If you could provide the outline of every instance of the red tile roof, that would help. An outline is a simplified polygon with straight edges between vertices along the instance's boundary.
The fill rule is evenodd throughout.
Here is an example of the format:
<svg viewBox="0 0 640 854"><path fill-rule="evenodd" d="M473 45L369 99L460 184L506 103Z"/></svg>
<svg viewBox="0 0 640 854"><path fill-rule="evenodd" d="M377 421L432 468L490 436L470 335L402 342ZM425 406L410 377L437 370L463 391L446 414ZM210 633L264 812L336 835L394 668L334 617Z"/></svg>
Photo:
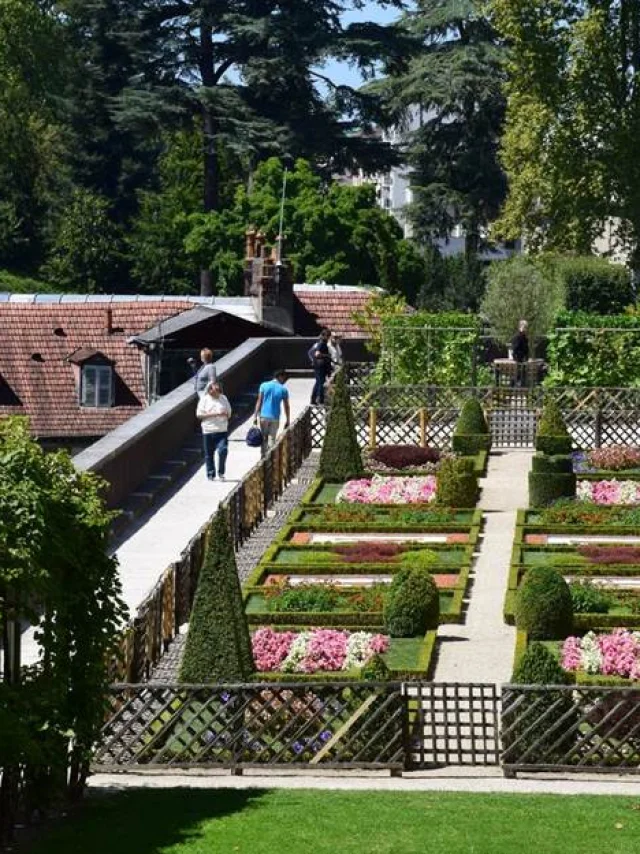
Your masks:
<svg viewBox="0 0 640 854"><path fill-rule="evenodd" d="M363 288L355 288L320 286L308 286L296 285L294 291L294 327L297 334L304 335L317 335L322 328L326 327L344 338L365 338L363 331L354 323L352 316L355 311L360 311L375 293Z"/></svg>
<svg viewBox="0 0 640 854"><path fill-rule="evenodd" d="M127 344L127 338L153 326L161 320L193 307L190 301L138 302L30 304L16 302L0 303L0 401L12 399L17 405L0 405L0 415L29 415L33 433L39 437L93 437L102 435L120 425L146 405L142 358L135 346ZM96 349L113 363L116 374L116 405L109 408L88 408L79 405L73 365L66 358L80 348ZM112 332L108 331L109 316Z"/></svg>

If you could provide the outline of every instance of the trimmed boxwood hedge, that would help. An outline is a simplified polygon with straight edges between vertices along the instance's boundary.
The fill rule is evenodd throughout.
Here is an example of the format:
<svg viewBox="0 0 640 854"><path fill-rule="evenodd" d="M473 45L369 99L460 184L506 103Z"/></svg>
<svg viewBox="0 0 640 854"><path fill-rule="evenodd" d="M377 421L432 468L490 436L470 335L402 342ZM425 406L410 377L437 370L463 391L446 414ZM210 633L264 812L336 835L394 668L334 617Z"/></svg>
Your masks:
<svg viewBox="0 0 640 854"><path fill-rule="evenodd" d="M452 437L452 449L457 453L468 456L473 456L477 454L481 451L489 451L491 447L492 439L489 434L476 433L474 434L460 434L454 433Z"/></svg>
<svg viewBox="0 0 640 854"><path fill-rule="evenodd" d="M526 631L531 640L545 640L564 639L571 633L573 625L573 605L569 587L560 573L551 567L542 565L528 570L516 596L515 610L517 627Z"/></svg>
<svg viewBox="0 0 640 854"><path fill-rule="evenodd" d="M437 628L440 615L438 590L429 572L422 568L402 569L393 579L384 605L384 619L386 628L392 637L412 637L428 630Z"/></svg>
<svg viewBox="0 0 640 854"><path fill-rule="evenodd" d="M573 474L573 461L571 455L549 455L538 453L533 456L532 463L532 471L536 473Z"/></svg>
<svg viewBox="0 0 640 854"><path fill-rule="evenodd" d="M333 388L333 396L328 414L326 429L318 470L319 476L332 481L338 481L363 477L364 471L360 450L358 444L348 386L344 371L340 370L336 376Z"/></svg>
<svg viewBox="0 0 640 854"><path fill-rule="evenodd" d="M538 471L531 471L528 476L529 492L529 504L533 507L542 507L552 503L560 498L576 496L576 476L572 473L557 473Z"/></svg>
<svg viewBox="0 0 640 854"><path fill-rule="evenodd" d="M549 455L563 455L570 454L573 446L572 440L570 436L556 435L537 435L535 441L535 446L536 450Z"/></svg>
<svg viewBox="0 0 640 854"><path fill-rule="evenodd" d="M547 398L544 404L542 414L537 426L535 441L535 449L549 455L570 454L572 447L572 440L570 436L560 409L553 399Z"/></svg>
<svg viewBox="0 0 640 854"><path fill-rule="evenodd" d="M451 507L473 507L478 499L478 479L473 466L473 462L468 458L454 458L444 460L441 465L437 477L436 502L441 505Z"/></svg>
<svg viewBox="0 0 640 854"><path fill-rule="evenodd" d="M474 455L482 451L488 451L491 446L491 437L483 409L477 398L469 398L463 404L452 438L452 448L457 453L465 455Z"/></svg>

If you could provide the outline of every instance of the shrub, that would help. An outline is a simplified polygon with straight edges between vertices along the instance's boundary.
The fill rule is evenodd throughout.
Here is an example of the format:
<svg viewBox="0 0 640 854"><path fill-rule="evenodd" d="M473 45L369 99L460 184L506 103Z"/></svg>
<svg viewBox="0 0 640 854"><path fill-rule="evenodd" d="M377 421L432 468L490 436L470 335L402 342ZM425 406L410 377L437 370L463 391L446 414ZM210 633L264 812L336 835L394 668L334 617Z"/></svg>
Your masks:
<svg viewBox="0 0 640 854"><path fill-rule="evenodd" d="M535 449L549 455L571 454L572 442L560 409L554 400L547 398L544 404L541 417L537 426L535 441Z"/></svg>
<svg viewBox="0 0 640 854"><path fill-rule="evenodd" d="M428 571L424 569L415 569L403 568L395 576L391 584L385 605L384 612L385 626L392 637L412 637L423 634L429 629L437 628L439 617L439 597L436 585Z"/></svg>
<svg viewBox="0 0 640 854"><path fill-rule="evenodd" d="M581 580L569 584L572 601L573 613L607 613L612 603L612 598L604 590L587 580Z"/></svg>
<svg viewBox="0 0 640 854"><path fill-rule="evenodd" d="M531 640L543 640L564 639L571 632L573 620L572 598L568 585L560 574L551 567L545 565L531 568L526 574L516 596L515 614L517 627L525 631Z"/></svg>
<svg viewBox="0 0 640 854"><path fill-rule="evenodd" d="M246 619L233 547L231 540L225 511L221 508L217 512L208 535L205 556L198 582L180 673L180 681L189 683L240 682L249 680L254 670L251 642Z"/></svg>
<svg viewBox="0 0 640 854"><path fill-rule="evenodd" d="M464 401L453 435L466 435L489 434L489 428L481 404L477 398L471 397Z"/></svg>
<svg viewBox="0 0 640 854"><path fill-rule="evenodd" d="M449 507L468 508L475 506L478 496L478 480L473 468L473 459L445 459L440 466L437 481L436 500L438 504Z"/></svg>
<svg viewBox="0 0 640 854"><path fill-rule="evenodd" d="M597 470L610 471L621 471L640 468L640 448L621 446L611 446L603 448L599 448L591 450L587 453L587 460L591 467Z"/></svg>
<svg viewBox="0 0 640 854"><path fill-rule="evenodd" d="M594 257L555 259L557 272L565 288L567 308L604 315L621 313L635 301L631 278L628 268L623 265L613 264L607 260Z"/></svg>
<svg viewBox="0 0 640 854"><path fill-rule="evenodd" d="M392 469L402 469L416 467L429 463L437 463L442 455L439 449L409 445L385 445L374 449L369 456L373 459Z"/></svg>
<svg viewBox="0 0 640 854"><path fill-rule="evenodd" d="M511 712L504 713L502 722L503 758L504 764L519 764L552 763L570 749L576 738L577 717L570 692L542 690L538 692L527 693L519 698L519 702L512 705ZM529 645L512 674L512 683L524 685L567 685L570 681L551 651L542 644L533 642Z"/></svg>
<svg viewBox="0 0 640 854"><path fill-rule="evenodd" d="M543 507L561 498L575 498L577 486L576 474L570 473L557 473L531 471L528 476L529 492L529 506L534 507Z"/></svg>
<svg viewBox="0 0 640 854"><path fill-rule="evenodd" d="M360 451L358 444L348 387L344 372L340 370L337 374L333 387L333 397L328 415L326 430L318 470L319 476L334 482L338 482L362 477L364 473Z"/></svg>
<svg viewBox="0 0 640 854"><path fill-rule="evenodd" d="M362 541L364 542L347 544L335 547L335 553L341 557L344 563L384 563L396 560L400 554L404 551L404 547L402 543L370 542Z"/></svg>
<svg viewBox="0 0 640 854"><path fill-rule="evenodd" d="M533 456L532 465L532 471L536 473L569 474L573 474L573 463L571 455L556 455L550 456L538 453Z"/></svg>
<svg viewBox="0 0 640 854"><path fill-rule="evenodd" d="M361 678L368 681L388 681L391 676L391 672L381 654L375 653L364 666L361 671Z"/></svg>
<svg viewBox="0 0 640 854"><path fill-rule="evenodd" d="M291 587L278 585L271 586L264 591L270 610L277 612L329 612L335 610L338 605L339 597L339 592L334 586L327 584L302 584Z"/></svg>
<svg viewBox="0 0 640 854"><path fill-rule="evenodd" d="M541 515L541 522L545 524L589 525L603 525L612 526L627 525L640 527L640 507L609 506L566 499L560 499L551 506L544 509Z"/></svg>
<svg viewBox="0 0 640 854"><path fill-rule="evenodd" d="M492 442L492 437L488 434L454 434L452 437L452 448L456 454L471 456L475 455L481 451L490 450Z"/></svg>

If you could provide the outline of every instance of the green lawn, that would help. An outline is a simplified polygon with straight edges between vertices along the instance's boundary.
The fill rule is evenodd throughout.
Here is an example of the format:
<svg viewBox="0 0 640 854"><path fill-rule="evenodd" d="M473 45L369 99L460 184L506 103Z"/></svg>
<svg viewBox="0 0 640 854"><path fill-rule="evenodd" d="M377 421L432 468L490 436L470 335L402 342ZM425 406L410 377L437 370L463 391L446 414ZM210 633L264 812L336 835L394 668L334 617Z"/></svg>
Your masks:
<svg viewBox="0 0 640 854"><path fill-rule="evenodd" d="M109 796L93 796L84 811L49 832L29 850L34 854L220 854L239 852L246 854L422 854L522 854L531 850L543 854L636 854L640 845L640 799L630 797L483 795L425 793L232 790L173 790L140 791Z"/></svg>

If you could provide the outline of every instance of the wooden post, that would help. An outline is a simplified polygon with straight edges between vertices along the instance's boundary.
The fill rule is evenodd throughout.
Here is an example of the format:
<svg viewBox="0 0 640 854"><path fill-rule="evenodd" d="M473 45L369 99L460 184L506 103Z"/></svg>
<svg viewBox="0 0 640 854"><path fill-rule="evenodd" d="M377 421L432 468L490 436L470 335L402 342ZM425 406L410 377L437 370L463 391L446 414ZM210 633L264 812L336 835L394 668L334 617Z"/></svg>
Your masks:
<svg viewBox="0 0 640 854"><path fill-rule="evenodd" d="M428 415L427 410L422 406L419 411L420 444L421 447L426 447L427 443Z"/></svg>
<svg viewBox="0 0 640 854"><path fill-rule="evenodd" d="M375 449L377 445L377 412L375 408L371 407L369 410L369 427L370 431L369 446L371 450Z"/></svg>

